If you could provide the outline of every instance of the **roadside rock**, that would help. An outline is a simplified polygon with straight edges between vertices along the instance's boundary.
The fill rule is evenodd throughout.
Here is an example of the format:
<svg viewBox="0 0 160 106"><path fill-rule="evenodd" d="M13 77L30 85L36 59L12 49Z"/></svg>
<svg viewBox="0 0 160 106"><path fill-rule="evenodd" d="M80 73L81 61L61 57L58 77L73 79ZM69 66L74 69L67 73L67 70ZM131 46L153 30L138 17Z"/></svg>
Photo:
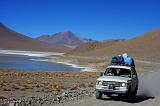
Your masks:
<svg viewBox="0 0 160 106"><path fill-rule="evenodd" d="M57 104L67 103L68 102L77 100L84 99L88 97L94 96L94 88L85 88L87 89L82 89L73 91L67 90L63 92L53 92L42 95L44 96L40 95L42 96L37 95L29 97L23 97L25 96L18 98L12 98L4 100L0 100L0 106L49 106Z"/></svg>

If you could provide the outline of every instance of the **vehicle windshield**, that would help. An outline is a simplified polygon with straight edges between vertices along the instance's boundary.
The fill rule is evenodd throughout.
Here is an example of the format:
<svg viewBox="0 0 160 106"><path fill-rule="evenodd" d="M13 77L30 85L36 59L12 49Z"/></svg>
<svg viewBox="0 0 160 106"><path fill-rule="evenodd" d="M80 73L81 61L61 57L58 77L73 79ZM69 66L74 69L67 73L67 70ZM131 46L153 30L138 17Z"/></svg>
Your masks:
<svg viewBox="0 0 160 106"><path fill-rule="evenodd" d="M127 77L131 77L131 71L129 69L117 68L107 68L104 74L106 76L114 76Z"/></svg>

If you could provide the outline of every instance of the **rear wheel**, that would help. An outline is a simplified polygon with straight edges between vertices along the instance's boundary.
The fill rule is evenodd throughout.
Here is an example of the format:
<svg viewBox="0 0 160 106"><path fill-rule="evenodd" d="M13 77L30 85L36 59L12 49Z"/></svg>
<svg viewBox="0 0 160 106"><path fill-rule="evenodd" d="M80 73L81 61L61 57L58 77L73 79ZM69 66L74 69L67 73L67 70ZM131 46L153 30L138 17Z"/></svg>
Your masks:
<svg viewBox="0 0 160 106"><path fill-rule="evenodd" d="M96 91L96 99L101 99L102 95L102 92L98 91Z"/></svg>

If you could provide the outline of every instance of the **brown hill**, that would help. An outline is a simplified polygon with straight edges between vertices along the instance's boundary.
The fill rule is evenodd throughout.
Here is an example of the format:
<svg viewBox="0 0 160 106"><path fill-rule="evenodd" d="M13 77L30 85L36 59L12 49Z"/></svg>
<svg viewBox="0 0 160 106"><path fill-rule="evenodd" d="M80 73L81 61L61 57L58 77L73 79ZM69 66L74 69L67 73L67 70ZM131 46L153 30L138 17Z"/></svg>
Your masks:
<svg viewBox="0 0 160 106"><path fill-rule="evenodd" d="M68 54L72 54L72 53L76 54L79 53L83 53L95 50L100 49L106 47L108 47L122 40L109 40L107 41L101 42L95 41L85 42L87 43L82 43L82 44L78 46L74 49L68 52Z"/></svg>
<svg viewBox="0 0 160 106"><path fill-rule="evenodd" d="M0 49L4 49L17 50L22 50L37 51L48 51L63 52L70 50L69 48L63 46L51 45L48 44L31 38L16 32L8 28L4 25L1 22L0 24Z"/></svg>
<svg viewBox="0 0 160 106"><path fill-rule="evenodd" d="M37 38L35 39L37 39L44 42L51 44L63 45L68 46L76 46L84 42L77 36L73 33L69 31L67 32L60 32L50 36L48 35L43 35Z"/></svg>
<svg viewBox="0 0 160 106"><path fill-rule="evenodd" d="M98 49L95 49L91 51L82 53L78 55L89 56L101 56L105 57L107 56L112 57L110 56L121 54L125 52L129 54L135 58L137 59L153 61L160 61L160 33L160 29L159 29L143 34L132 39L121 42L116 43L111 46L106 47Z"/></svg>
<svg viewBox="0 0 160 106"><path fill-rule="evenodd" d="M50 35L42 35L42 36L35 38L41 41L42 41L46 42L44 41L48 42L47 41L50 37Z"/></svg>

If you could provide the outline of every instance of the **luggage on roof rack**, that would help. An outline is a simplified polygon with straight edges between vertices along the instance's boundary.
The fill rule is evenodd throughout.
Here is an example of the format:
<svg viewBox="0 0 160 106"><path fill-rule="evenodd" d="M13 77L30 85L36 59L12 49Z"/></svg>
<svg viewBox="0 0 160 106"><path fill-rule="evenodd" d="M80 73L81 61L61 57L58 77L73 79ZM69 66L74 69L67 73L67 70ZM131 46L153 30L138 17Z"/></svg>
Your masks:
<svg viewBox="0 0 160 106"><path fill-rule="evenodd" d="M118 64L116 65L120 64L118 65L123 64L124 64L124 58L121 56L114 56L116 57L112 57L111 64Z"/></svg>
<svg viewBox="0 0 160 106"><path fill-rule="evenodd" d="M112 57L111 64L113 65L117 65L130 66L135 67L134 59L132 57L128 56L124 57L120 55Z"/></svg>

